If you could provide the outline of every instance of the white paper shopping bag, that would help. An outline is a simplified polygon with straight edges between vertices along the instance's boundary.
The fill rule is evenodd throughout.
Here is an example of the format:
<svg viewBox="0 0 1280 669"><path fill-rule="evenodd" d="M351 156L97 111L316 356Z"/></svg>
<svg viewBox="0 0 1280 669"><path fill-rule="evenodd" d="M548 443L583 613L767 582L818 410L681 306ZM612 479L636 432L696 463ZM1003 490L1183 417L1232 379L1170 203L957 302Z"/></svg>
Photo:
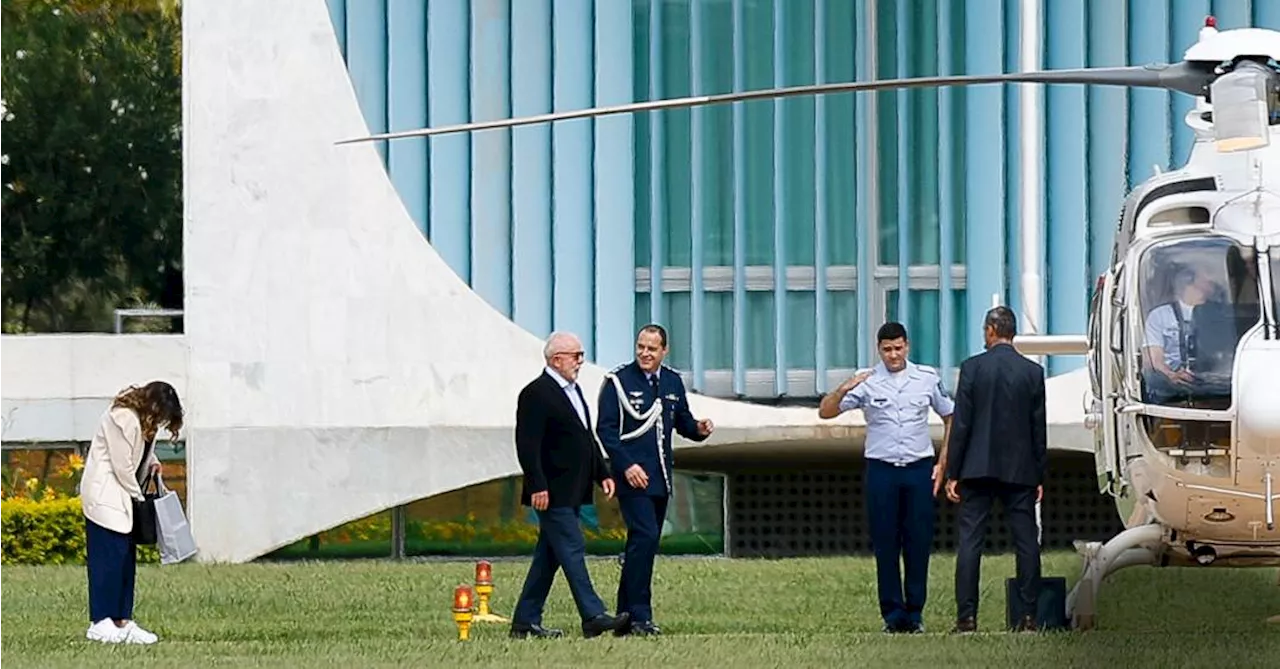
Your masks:
<svg viewBox="0 0 1280 669"><path fill-rule="evenodd" d="M161 495L155 502L157 530L157 544L160 554L161 564L172 564L180 562L194 555L196 551L195 541L181 505L178 495L164 485L163 480L157 477L159 490Z"/></svg>

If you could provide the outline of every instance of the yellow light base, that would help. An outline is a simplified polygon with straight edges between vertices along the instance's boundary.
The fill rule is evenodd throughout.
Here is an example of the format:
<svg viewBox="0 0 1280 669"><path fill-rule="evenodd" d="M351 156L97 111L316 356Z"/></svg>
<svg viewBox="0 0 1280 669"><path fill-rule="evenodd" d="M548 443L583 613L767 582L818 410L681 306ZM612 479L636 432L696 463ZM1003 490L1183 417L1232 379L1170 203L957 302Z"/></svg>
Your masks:
<svg viewBox="0 0 1280 669"><path fill-rule="evenodd" d="M470 627L474 617L470 610L460 611L454 610L454 619L458 629L458 640L463 641L469 640L469 635Z"/></svg>
<svg viewBox="0 0 1280 669"><path fill-rule="evenodd" d="M481 591L478 598L478 611L473 619L477 622L502 623L507 623L511 622L509 619L495 614L490 611L488 602L489 596L487 592Z"/></svg>

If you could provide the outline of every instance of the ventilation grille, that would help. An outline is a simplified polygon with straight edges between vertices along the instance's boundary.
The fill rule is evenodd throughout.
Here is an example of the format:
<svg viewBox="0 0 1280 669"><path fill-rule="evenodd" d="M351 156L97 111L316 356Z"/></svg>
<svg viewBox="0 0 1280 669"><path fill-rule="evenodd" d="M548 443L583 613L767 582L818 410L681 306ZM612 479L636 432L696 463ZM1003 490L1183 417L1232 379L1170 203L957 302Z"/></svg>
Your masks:
<svg viewBox="0 0 1280 669"><path fill-rule="evenodd" d="M734 557L783 557L867 554L872 553L866 518L862 462L854 468L807 471L737 471L729 474L729 554ZM1072 549L1072 542L1079 539L1105 541L1123 529L1111 498L1098 493L1093 457L1081 454L1058 454L1051 458L1042 511L1042 545L1045 550ZM956 505L946 501L942 492L936 502L934 552L954 552L956 545ZM1002 507L997 501L988 524L985 553L1008 553L1014 550Z"/></svg>

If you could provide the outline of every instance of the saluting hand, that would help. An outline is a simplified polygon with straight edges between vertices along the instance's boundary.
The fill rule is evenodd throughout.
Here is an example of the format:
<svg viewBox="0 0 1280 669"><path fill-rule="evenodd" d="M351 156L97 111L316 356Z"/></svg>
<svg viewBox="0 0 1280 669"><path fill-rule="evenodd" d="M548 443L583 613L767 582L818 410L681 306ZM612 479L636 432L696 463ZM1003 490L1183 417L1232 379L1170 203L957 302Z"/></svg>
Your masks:
<svg viewBox="0 0 1280 669"><path fill-rule="evenodd" d="M868 370L854 376L847 381L850 389L864 382L873 374L873 370Z"/></svg>

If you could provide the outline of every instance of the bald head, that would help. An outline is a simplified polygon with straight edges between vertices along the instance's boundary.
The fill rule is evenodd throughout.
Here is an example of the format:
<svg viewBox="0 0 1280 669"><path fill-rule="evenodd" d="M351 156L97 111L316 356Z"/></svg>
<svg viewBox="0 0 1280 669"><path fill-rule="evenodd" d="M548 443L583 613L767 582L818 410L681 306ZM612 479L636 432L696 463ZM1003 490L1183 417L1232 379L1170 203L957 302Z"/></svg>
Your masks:
<svg viewBox="0 0 1280 669"><path fill-rule="evenodd" d="M555 370L568 381L576 381L579 370L583 362L584 355L582 343L576 335L566 332L554 332L548 337L544 346L544 358L548 366Z"/></svg>
<svg viewBox="0 0 1280 669"><path fill-rule="evenodd" d="M544 357L549 363L555 355L559 353L571 353L583 350L580 339L574 334L567 332L554 332L547 339L544 346Z"/></svg>

